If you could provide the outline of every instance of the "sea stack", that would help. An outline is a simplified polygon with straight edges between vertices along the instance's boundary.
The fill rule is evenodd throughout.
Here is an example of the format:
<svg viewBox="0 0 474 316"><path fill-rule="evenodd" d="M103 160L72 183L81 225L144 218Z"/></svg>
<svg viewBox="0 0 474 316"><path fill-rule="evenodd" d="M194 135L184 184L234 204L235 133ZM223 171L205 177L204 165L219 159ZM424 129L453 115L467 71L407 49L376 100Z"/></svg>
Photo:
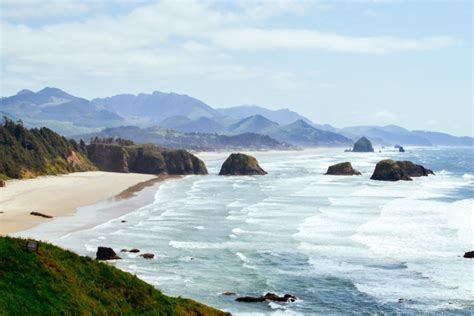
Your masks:
<svg viewBox="0 0 474 316"><path fill-rule="evenodd" d="M264 175L268 173L262 169L259 165L255 157L248 155L240 153L232 153L226 160L223 164L219 173L219 175Z"/></svg>
<svg viewBox="0 0 474 316"><path fill-rule="evenodd" d="M374 152L374 149L370 141L370 140L365 137L362 137L354 144L352 152Z"/></svg>
<svg viewBox="0 0 474 316"><path fill-rule="evenodd" d="M399 152L405 152L404 148L401 146L399 148Z"/></svg>
<svg viewBox="0 0 474 316"><path fill-rule="evenodd" d="M417 165L410 161L396 161L388 159L378 162L373 173L371 177L372 180L389 181L398 181L400 180L411 181L413 177L427 176L430 174L435 174L430 170L425 168L421 165Z"/></svg>
<svg viewBox="0 0 474 316"><path fill-rule="evenodd" d="M352 175L361 175L361 173L353 168L350 162L343 162L330 166L327 171L325 175L343 175L347 176Z"/></svg>

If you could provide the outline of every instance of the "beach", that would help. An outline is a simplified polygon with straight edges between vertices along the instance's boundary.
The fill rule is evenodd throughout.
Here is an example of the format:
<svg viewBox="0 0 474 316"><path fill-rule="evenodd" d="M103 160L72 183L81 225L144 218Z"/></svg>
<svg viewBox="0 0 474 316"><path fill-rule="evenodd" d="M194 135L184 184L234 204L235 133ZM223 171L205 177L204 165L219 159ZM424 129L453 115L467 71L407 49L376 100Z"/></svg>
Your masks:
<svg viewBox="0 0 474 316"><path fill-rule="evenodd" d="M32 228L51 219L30 215L30 212L37 212L55 217L73 216L77 208L113 198L125 199L154 182L164 180L166 176L160 176L144 174L101 172L96 172L84 172L55 176L44 176L32 179L7 181L6 187L0 189L0 235L6 235Z"/></svg>

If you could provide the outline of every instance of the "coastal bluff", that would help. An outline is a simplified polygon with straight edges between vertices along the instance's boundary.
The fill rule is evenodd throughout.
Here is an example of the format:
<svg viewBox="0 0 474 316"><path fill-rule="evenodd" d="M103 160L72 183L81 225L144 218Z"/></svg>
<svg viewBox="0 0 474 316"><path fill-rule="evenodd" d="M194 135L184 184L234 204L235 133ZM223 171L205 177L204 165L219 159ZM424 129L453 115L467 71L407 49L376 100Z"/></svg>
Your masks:
<svg viewBox="0 0 474 316"><path fill-rule="evenodd" d="M89 160L97 166L101 171L105 171L126 173L130 172L134 173L155 174L184 175L194 174L197 175L206 175L208 172L204 162L192 154L184 150L174 150L161 148L151 144L141 145L133 145L123 146L119 144L93 142L87 146L87 152Z"/></svg>
<svg viewBox="0 0 474 316"><path fill-rule="evenodd" d="M260 167L256 158L252 156L240 153L233 153L227 158L223 164L219 173L220 176L226 176L249 175L264 175L268 173Z"/></svg>
<svg viewBox="0 0 474 316"><path fill-rule="evenodd" d="M371 177L372 180L389 181L397 181L402 180L407 181L411 181L413 177L419 177L423 176L434 175L433 171L425 168L421 165L417 165L410 161L397 161L386 159L378 162L373 173Z"/></svg>

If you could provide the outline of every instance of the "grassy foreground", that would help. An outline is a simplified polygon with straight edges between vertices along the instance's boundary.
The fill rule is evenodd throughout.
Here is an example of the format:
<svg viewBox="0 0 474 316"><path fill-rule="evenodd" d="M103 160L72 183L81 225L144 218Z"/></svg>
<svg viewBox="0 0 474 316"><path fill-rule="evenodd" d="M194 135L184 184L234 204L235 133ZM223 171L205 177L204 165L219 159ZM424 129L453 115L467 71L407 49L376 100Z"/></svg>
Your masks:
<svg viewBox="0 0 474 316"><path fill-rule="evenodd" d="M150 285L135 276L108 265L46 243L41 243L38 253L26 249L26 240L22 239L6 237L0 237L0 315L109 315L134 314L151 315L231 315L188 299L168 297Z"/></svg>

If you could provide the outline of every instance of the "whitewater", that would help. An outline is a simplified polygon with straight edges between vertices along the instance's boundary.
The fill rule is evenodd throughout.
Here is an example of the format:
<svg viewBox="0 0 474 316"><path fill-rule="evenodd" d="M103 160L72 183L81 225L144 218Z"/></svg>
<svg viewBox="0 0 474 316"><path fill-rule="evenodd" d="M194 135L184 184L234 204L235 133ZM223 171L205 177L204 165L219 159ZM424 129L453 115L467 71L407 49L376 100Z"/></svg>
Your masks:
<svg viewBox="0 0 474 316"><path fill-rule="evenodd" d="M465 251L474 250L474 173L473 150L468 148L435 148L411 147L404 154L390 148L374 153L345 153L342 149L312 150L278 153L254 153L268 176L221 177L216 175L227 154L201 155L209 169L210 176L188 176L180 180L164 182L154 192L154 202L127 214L94 227L55 237L52 242L85 255L94 256L97 246L109 246L118 251L123 248L135 248L156 254L154 260L145 260L136 254L120 253L123 259L116 263L117 267L135 274L170 295L188 297L238 315L303 315L326 314L428 314L469 315L474 312L474 261L462 257ZM433 170L436 175L397 182L371 181L370 177L377 161L388 158L398 160L411 160ZM299 297L295 303L244 303L235 301L235 296L221 295L225 292L234 292L238 295L261 295L267 292L288 293ZM324 176L329 165L350 160L354 168L362 172L361 176Z"/></svg>

